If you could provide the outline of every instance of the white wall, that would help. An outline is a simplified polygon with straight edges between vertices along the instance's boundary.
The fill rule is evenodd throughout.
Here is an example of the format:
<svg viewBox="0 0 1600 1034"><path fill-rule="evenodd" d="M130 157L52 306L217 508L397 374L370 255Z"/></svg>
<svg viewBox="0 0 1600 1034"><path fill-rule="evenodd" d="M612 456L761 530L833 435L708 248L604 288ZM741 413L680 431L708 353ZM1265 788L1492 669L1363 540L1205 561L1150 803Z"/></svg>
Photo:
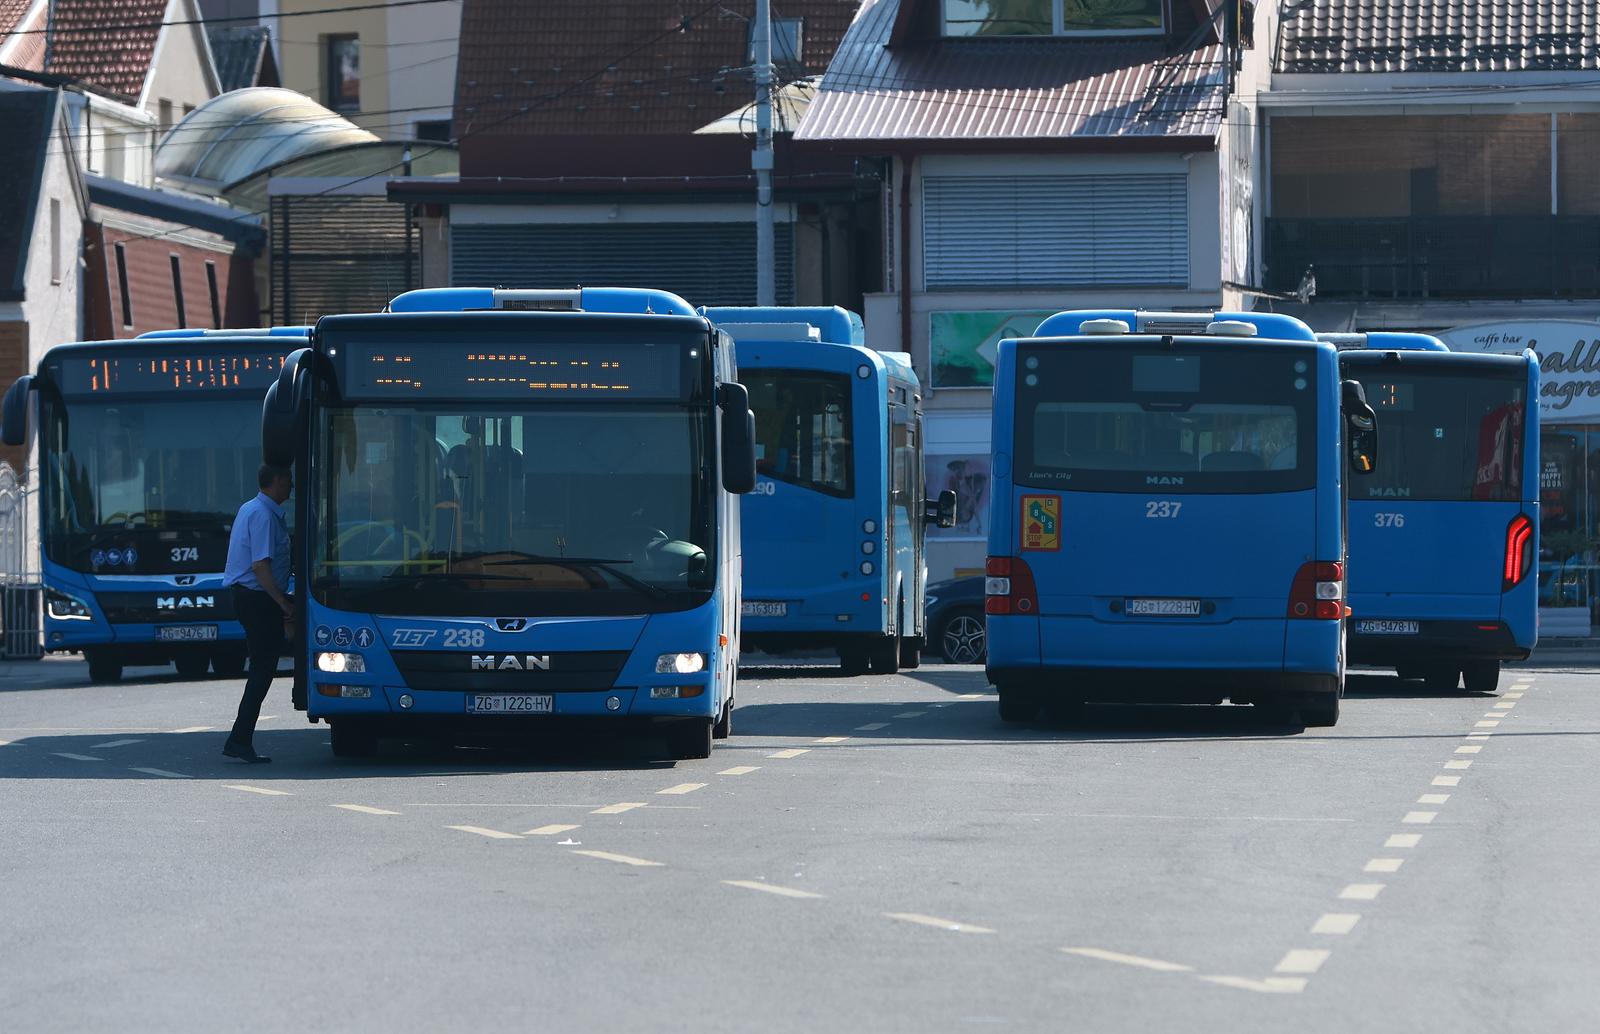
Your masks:
<svg viewBox="0 0 1600 1034"><path fill-rule="evenodd" d="M395 112L380 121L396 123L379 133L391 139L414 135L407 130L417 122L452 118L453 111L461 6L460 1L388 9L388 33L387 72L389 87L389 107Z"/></svg>
<svg viewBox="0 0 1600 1034"><path fill-rule="evenodd" d="M84 208L75 187L70 146L60 129L50 141L29 251L22 313L29 326L29 369L33 368L45 351L54 345L82 339L81 300ZM60 283L51 282L51 200L60 204Z"/></svg>
<svg viewBox="0 0 1600 1034"><path fill-rule="evenodd" d="M155 49L151 73L147 78L141 105L151 117L158 117L160 101L164 99L172 103L174 125L183 118L185 106L196 108L217 94L216 79L202 25L172 25L162 30ZM166 13L169 23L195 20L196 6L188 0L171 0Z"/></svg>

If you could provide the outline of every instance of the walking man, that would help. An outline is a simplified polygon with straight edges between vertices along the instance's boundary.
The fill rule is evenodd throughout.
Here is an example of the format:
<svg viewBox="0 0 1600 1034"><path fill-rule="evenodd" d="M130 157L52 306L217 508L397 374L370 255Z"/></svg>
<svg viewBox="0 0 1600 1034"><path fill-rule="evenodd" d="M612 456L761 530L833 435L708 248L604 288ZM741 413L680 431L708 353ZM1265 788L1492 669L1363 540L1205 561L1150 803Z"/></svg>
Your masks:
<svg viewBox="0 0 1600 1034"><path fill-rule="evenodd" d="M293 604L286 591L290 572L290 541L283 507L293 491L292 470L263 463L258 472L259 493L240 508L231 533L224 574L224 587L230 589L235 612L245 631L249 661L248 676L232 730L223 747L223 755L252 763L267 763L271 759L254 751L253 736L259 713L283 653L293 614Z"/></svg>

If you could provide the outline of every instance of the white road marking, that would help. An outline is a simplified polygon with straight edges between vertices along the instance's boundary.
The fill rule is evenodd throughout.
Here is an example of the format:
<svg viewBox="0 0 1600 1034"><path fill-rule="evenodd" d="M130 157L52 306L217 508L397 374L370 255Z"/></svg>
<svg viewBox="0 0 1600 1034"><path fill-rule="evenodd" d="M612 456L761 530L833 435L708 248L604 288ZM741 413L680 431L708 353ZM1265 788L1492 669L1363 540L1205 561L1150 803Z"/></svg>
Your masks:
<svg viewBox="0 0 1600 1034"><path fill-rule="evenodd" d="M708 784L702 783L683 783L657 791L657 795L684 795L705 787Z"/></svg>
<svg viewBox="0 0 1600 1034"><path fill-rule="evenodd" d="M1400 858L1373 858L1366 863L1363 871L1371 873L1393 873L1398 871L1403 864L1404 860Z"/></svg>
<svg viewBox="0 0 1600 1034"><path fill-rule="evenodd" d="M1467 734L1464 738L1470 741L1486 741L1490 739L1490 734L1486 732L1485 733Z"/></svg>
<svg viewBox="0 0 1600 1034"><path fill-rule="evenodd" d="M723 880L722 882L726 885L792 898L805 899L821 899L823 895L803 890L750 880Z"/></svg>
<svg viewBox="0 0 1600 1034"><path fill-rule="evenodd" d="M1310 932L1314 934L1333 935L1342 935L1349 934L1357 924L1360 918L1359 914L1349 913L1328 913L1321 916L1313 926Z"/></svg>
<svg viewBox="0 0 1600 1034"><path fill-rule="evenodd" d="M275 789L261 787L245 784L223 784L223 788L233 789L239 791L270 796L288 796L293 794L289 792Z"/></svg>
<svg viewBox="0 0 1600 1034"><path fill-rule="evenodd" d="M586 850L575 850L573 853L602 860L639 867L661 867L665 864L630 856L601 851L584 849Z"/></svg>
<svg viewBox="0 0 1600 1034"><path fill-rule="evenodd" d="M961 700L970 700L987 699L990 695L986 693L973 693L971 694L961 694L957 695L956 699Z"/></svg>
<svg viewBox="0 0 1600 1034"><path fill-rule="evenodd" d="M928 712L924 711L908 711L891 716L896 719L910 719L923 716Z"/></svg>
<svg viewBox="0 0 1600 1034"><path fill-rule="evenodd" d="M274 715L263 715L258 718L258 722L275 720L280 716Z"/></svg>
<svg viewBox="0 0 1600 1034"><path fill-rule="evenodd" d="M1516 705L1516 700L1503 700L1493 705L1495 710L1490 712L1491 714L1513 709Z"/></svg>
<svg viewBox="0 0 1600 1034"><path fill-rule="evenodd" d="M363 814L376 815L396 815L400 812L373 807L355 804L335 804L330 807Z"/></svg>
<svg viewBox="0 0 1600 1034"><path fill-rule="evenodd" d="M759 770L760 766L737 766L723 770L716 774L726 776L736 776L745 775L755 771Z"/></svg>
<svg viewBox="0 0 1600 1034"><path fill-rule="evenodd" d="M1459 785L1461 780L1461 776L1436 776L1431 780L1431 785L1442 787L1455 787Z"/></svg>
<svg viewBox="0 0 1600 1034"><path fill-rule="evenodd" d="M644 802L622 802L595 809L589 813L597 815L610 815L619 814L647 806Z"/></svg>
<svg viewBox="0 0 1600 1034"><path fill-rule="evenodd" d="M1415 848L1420 842L1421 834L1393 834L1388 837L1384 845L1387 848Z"/></svg>
<svg viewBox="0 0 1600 1034"><path fill-rule="evenodd" d="M996 932L992 929L917 913L883 913L884 917L897 920L941 929L951 932L981 934L992 934Z"/></svg>
<svg viewBox="0 0 1600 1034"><path fill-rule="evenodd" d="M1480 720L1474 724L1474 728L1494 728L1499 726L1500 722L1496 720Z"/></svg>
<svg viewBox="0 0 1600 1034"><path fill-rule="evenodd" d="M192 777L185 774L157 768L138 767L134 767L130 770L142 773L156 776L164 778L181 779L187 779Z"/></svg>
<svg viewBox="0 0 1600 1034"><path fill-rule="evenodd" d="M556 835L580 828L578 825L566 824L550 824L525 831L523 836L535 836Z"/></svg>
<svg viewBox="0 0 1600 1034"><path fill-rule="evenodd" d="M816 739L813 743L820 744L836 744L845 742L850 738L846 736L830 736Z"/></svg>
<svg viewBox="0 0 1600 1034"><path fill-rule="evenodd" d="M54 756L77 761L103 761L104 759L96 757L67 752L52 752Z"/></svg>
<svg viewBox="0 0 1600 1034"><path fill-rule="evenodd" d="M1463 745L1456 748L1454 753L1461 754L1475 754L1481 752L1482 748L1480 745Z"/></svg>
<svg viewBox="0 0 1600 1034"><path fill-rule="evenodd" d="M519 835L482 827L469 825L452 825L447 828L469 833L493 839L519 839Z"/></svg>
<svg viewBox="0 0 1600 1034"><path fill-rule="evenodd" d="M143 742L143 739L133 738L127 739L119 739L99 744L93 745L90 749L110 749Z"/></svg>
<svg viewBox="0 0 1600 1034"><path fill-rule="evenodd" d="M877 731L888 727L889 723L879 722L865 724L857 727L854 731L866 732Z"/></svg>
<svg viewBox="0 0 1600 1034"><path fill-rule="evenodd" d="M1473 761L1467 760L1452 760L1445 763L1444 768L1450 770L1463 770L1471 767Z"/></svg>
<svg viewBox="0 0 1600 1034"><path fill-rule="evenodd" d="M1485 713L1482 717L1488 719L1499 720L1510 717L1502 711L1497 710L1493 710ZM1497 703L1496 707L1502 706ZM1515 706L1513 705L1505 705L1508 706Z"/></svg>
<svg viewBox="0 0 1600 1034"><path fill-rule="evenodd" d="M1406 824L1430 824L1436 817L1438 812L1432 811L1422 811L1411 811L1406 814L1401 821Z"/></svg>
<svg viewBox="0 0 1600 1034"><path fill-rule="evenodd" d="M783 750L766 755L770 759L787 759L797 757L805 753L809 752L809 748L792 748Z"/></svg>
<svg viewBox="0 0 1600 1034"><path fill-rule="evenodd" d="M1193 972L1193 967L1186 965L1145 957L1090 947L1062 947L1061 951L1069 954L1164 972Z"/></svg>
<svg viewBox="0 0 1600 1034"><path fill-rule="evenodd" d="M1291 994L1302 992L1309 982L1304 977L1269 977L1263 980L1251 980L1246 978L1230 976L1206 976L1201 979L1224 986L1261 993Z"/></svg>
<svg viewBox="0 0 1600 1034"><path fill-rule="evenodd" d="M212 726L192 726L170 730L174 734L183 734L203 732L213 730Z"/></svg>
<svg viewBox="0 0 1600 1034"><path fill-rule="evenodd" d="M1430 793L1419 796L1416 803L1423 804L1438 805L1446 803L1449 800L1450 794L1438 794Z"/></svg>
<svg viewBox="0 0 1600 1034"><path fill-rule="evenodd" d="M1339 898L1345 900L1375 900L1385 885L1374 883L1359 883L1349 885L1340 892Z"/></svg>
<svg viewBox="0 0 1600 1034"><path fill-rule="evenodd" d="M1273 970L1277 974L1303 974L1307 975L1316 973L1331 954L1327 949L1295 949L1288 952Z"/></svg>

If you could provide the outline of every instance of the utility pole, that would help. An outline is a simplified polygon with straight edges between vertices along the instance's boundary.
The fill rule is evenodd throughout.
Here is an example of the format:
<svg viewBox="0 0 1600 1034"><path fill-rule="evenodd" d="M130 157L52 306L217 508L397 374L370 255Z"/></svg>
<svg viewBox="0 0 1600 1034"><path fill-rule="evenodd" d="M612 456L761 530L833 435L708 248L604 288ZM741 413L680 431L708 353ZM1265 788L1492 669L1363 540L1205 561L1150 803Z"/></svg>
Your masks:
<svg viewBox="0 0 1600 1034"><path fill-rule="evenodd" d="M757 305L775 305L774 218L772 187L773 153L772 122L772 86L774 75L771 50L770 0L756 0L755 20L752 29L754 48L754 75L756 90L756 141L752 161L757 183L756 237Z"/></svg>

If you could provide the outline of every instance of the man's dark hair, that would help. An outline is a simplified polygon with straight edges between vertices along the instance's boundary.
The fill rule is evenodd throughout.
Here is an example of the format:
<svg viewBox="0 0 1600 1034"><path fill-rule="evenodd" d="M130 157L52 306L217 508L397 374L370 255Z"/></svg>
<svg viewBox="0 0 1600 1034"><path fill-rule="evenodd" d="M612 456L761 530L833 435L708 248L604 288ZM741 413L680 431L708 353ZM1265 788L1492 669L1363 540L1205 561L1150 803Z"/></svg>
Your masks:
<svg viewBox="0 0 1600 1034"><path fill-rule="evenodd" d="M264 490L271 487L279 477L291 477L292 473L289 467L263 463L258 469L258 486Z"/></svg>

